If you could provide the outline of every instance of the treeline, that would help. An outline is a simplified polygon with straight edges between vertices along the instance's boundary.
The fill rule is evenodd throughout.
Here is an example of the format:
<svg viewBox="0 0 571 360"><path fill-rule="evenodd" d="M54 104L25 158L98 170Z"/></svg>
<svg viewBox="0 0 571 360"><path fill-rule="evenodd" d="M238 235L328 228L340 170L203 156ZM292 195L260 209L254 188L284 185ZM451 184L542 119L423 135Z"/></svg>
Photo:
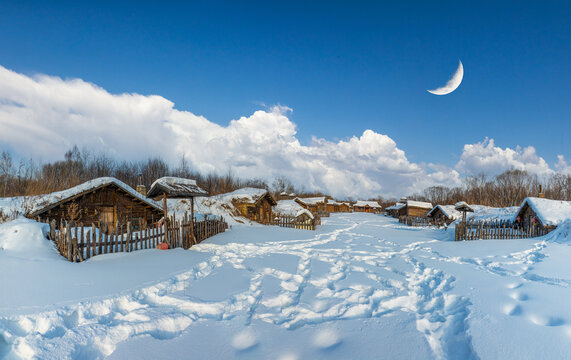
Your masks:
<svg viewBox="0 0 571 360"><path fill-rule="evenodd" d="M36 163L34 159L15 161L9 152L3 151L0 155L0 197L23 196L43 194L66 189L95 178L107 176L115 177L136 189L139 175L142 175L143 184L149 187L155 179L165 176L173 176L193 179L197 180L198 184L212 195L230 192L246 186L269 189L279 199L282 192L295 194L302 197L311 196L323 196L327 194L296 187L285 176L278 177L270 184L261 179L240 179L229 171L225 175L213 174L203 174L191 168L190 164L182 155L175 166L170 165L161 158L151 158L141 161L118 161L103 153L94 153L87 150L80 150L75 146L64 154L63 160L41 164ZM546 198L571 201L571 175L555 174L541 180L536 176L520 170L510 170L491 178L481 175L466 178L462 187L451 188L440 186L429 187L422 192L407 198L430 202L434 204L453 204L459 201L465 201L469 203L498 207L519 205L525 197L538 195L541 187ZM395 201L378 197L370 200L376 200L385 208Z"/></svg>
<svg viewBox="0 0 571 360"><path fill-rule="evenodd" d="M541 180L537 176L521 170L510 170L489 179L485 174L466 178L462 187L451 188L439 186L428 187L420 194L414 195L408 198L424 201L428 201L434 204L454 204L460 201L465 201L470 204L476 204L496 207L519 206L526 197L537 197L542 190L545 198L571 201L571 175L555 174Z"/></svg>
<svg viewBox="0 0 571 360"><path fill-rule="evenodd" d="M105 154L91 152L86 150L82 151L75 145L71 150L66 152L63 160L38 165L33 159L26 161L15 161L9 152L3 151L0 155L0 197L27 196L49 193L66 189L98 177L114 177L124 182L134 188L138 185L138 178L141 174L143 184L149 187L155 179L165 176L173 176L193 179L197 180L198 184L212 195L234 191L239 188L248 186L269 189L268 184L262 179L239 179L229 171L226 175L210 174L204 175L192 169L188 161L182 155L176 166L171 166L161 158L151 158L141 161L118 161Z"/></svg>

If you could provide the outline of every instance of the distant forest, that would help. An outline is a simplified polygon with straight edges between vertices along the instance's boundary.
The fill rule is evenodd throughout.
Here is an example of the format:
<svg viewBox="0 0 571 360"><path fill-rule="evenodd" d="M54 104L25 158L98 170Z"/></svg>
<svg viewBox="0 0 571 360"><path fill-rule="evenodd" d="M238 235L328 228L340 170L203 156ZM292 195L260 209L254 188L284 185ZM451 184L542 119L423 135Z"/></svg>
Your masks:
<svg viewBox="0 0 571 360"><path fill-rule="evenodd" d="M242 187L248 186L268 189L278 197L281 192L294 193L301 196L322 196L327 194L297 188L285 177L278 177L270 184L261 179L241 179L229 172L224 175L212 174L203 174L190 168L189 162L182 156L175 166L171 166L165 161L158 157L140 161L119 161L104 154L81 150L76 145L64 154L64 160L40 164L32 159L25 161L15 161L9 152L3 151L0 155L0 197L25 196L43 194L66 189L98 177L112 176L135 188L140 174L144 185L149 186L155 180L164 176L173 176L193 179L197 180L198 184L212 195L230 192ZM440 186L429 187L419 194L412 194L407 198L424 201L428 201L434 204L453 204L459 201L465 201L469 203L498 207L519 205L527 196L538 196L541 186L546 198L571 201L571 175L554 174L540 180L537 176L521 170L510 170L491 178L483 174L465 178L463 186L451 188ZM375 200L385 207L394 203L396 199L385 199L378 197L370 200Z"/></svg>

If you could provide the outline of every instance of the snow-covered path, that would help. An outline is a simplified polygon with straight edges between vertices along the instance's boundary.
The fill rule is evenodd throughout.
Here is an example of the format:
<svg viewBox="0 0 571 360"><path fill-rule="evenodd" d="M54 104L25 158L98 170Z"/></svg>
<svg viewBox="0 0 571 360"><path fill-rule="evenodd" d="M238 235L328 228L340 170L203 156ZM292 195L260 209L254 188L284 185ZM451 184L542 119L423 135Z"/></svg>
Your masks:
<svg viewBox="0 0 571 360"><path fill-rule="evenodd" d="M402 227L393 219L367 214L332 215L317 232L254 226L237 227L170 260L189 262L186 270L120 294L51 306L48 310L0 317L0 356L51 358L154 358L199 355L204 358L451 358L563 358L571 356L571 312L566 300L571 296L571 269L562 267L571 253L567 244L548 243L537 239L505 241L450 242L453 233L440 230ZM158 262L170 261L168 252L155 252ZM82 264L75 264L80 277Z"/></svg>

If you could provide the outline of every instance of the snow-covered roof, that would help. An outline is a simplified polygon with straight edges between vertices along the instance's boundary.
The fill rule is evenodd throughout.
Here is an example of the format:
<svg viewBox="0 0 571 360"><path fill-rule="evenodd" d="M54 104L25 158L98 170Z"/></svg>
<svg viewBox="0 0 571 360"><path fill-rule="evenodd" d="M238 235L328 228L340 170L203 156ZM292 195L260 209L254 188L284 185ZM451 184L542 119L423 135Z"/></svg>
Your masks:
<svg viewBox="0 0 571 360"><path fill-rule="evenodd" d="M553 226L557 226L565 220L571 219L571 201L566 201L546 199L545 198L527 197L522 203L517 212L512 216L512 221L516 221L518 216L526 204L532 208L541 222L545 226L549 225Z"/></svg>
<svg viewBox="0 0 571 360"><path fill-rule="evenodd" d="M438 209L448 218L452 220L460 219L462 216L462 214L454 208L456 207L452 205L437 205L426 215L431 216Z"/></svg>
<svg viewBox="0 0 571 360"><path fill-rule="evenodd" d="M308 210L303 207L293 200L279 200L273 210L276 214L289 216L293 216L297 217L303 214L307 214L313 220L313 214Z"/></svg>
<svg viewBox="0 0 571 360"><path fill-rule="evenodd" d="M421 208L428 209L432 209L433 207L431 203L418 201L411 200L407 200L406 205L406 206L411 207Z"/></svg>
<svg viewBox="0 0 571 360"><path fill-rule="evenodd" d="M162 177L153 182L147 194L150 197L155 197L166 193L168 197L174 198L200 196L208 196L207 192L198 186L195 180L175 177Z"/></svg>
<svg viewBox="0 0 571 360"><path fill-rule="evenodd" d="M498 221L511 220L516 212L517 213L519 208L516 206L512 207L498 208L480 205L468 205L475 211L472 213L468 213L467 218L468 221Z"/></svg>
<svg viewBox="0 0 571 360"><path fill-rule="evenodd" d="M271 202L275 205L276 203L272 196L271 196L267 190L263 189L247 187L245 188L241 188L229 193L217 195L216 197L224 202L229 200L232 201L239 201L245 203L250 203L254 204L263 197L267 195L271 198Z"/></svg>
<svg viewBox="0 0 571 360"><path fill-rule="evenodd" d="M128 185L113 177L101 177L86 182L69 189L49 194L36 196L31 199L32 205L30 213L30 217L34 217L56 206L61 202L68 201L80 196L85 193L113 184L125 191L135 198L161 211L162 211L162 206L156 202L140 194Z"/></svg>
<svg viewBox="0 0 571 360"><path fill-rule="evenodd" d="M304 203L310 205L308 204L314 205L322 203L326 203L327 201L326 197L320 197L302 198L298 198L300 197L296 198L296 199Z"/></svg>
<svg viewBox="0 0 571 360"><path fill-rule="evenodd" d="M386 208L385 210L399 210L405 206L405 204L397 202L396 204Z"/></svg>
<svg viewBox="0 0 571 360"><path fill-rule="evenodd" d="M381 208L381 205L374 201L358 201L353 205L359 207L363 207L368 206L374 208Z"/></svg>

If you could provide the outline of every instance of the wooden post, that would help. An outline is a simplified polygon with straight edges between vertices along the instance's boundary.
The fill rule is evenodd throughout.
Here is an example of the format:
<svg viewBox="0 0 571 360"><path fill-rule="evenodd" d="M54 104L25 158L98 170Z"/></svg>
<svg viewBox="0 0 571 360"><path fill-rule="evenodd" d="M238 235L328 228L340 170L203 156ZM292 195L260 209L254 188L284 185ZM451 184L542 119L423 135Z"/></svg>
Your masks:
<svg viewBox="0 0 571 360"><path fill-rule="evenodd" d="M68 260L68 261L72 261L72 244L71 231L69 221L66 225L66 256Z"/></svg>
<svg viewBox="0 0 571 360"><path fill-rule="evenodd" d="M126 247L125 251L129 252L131 251L130 247L131 237L131 224L129 221L127 224Z"/></svg>

